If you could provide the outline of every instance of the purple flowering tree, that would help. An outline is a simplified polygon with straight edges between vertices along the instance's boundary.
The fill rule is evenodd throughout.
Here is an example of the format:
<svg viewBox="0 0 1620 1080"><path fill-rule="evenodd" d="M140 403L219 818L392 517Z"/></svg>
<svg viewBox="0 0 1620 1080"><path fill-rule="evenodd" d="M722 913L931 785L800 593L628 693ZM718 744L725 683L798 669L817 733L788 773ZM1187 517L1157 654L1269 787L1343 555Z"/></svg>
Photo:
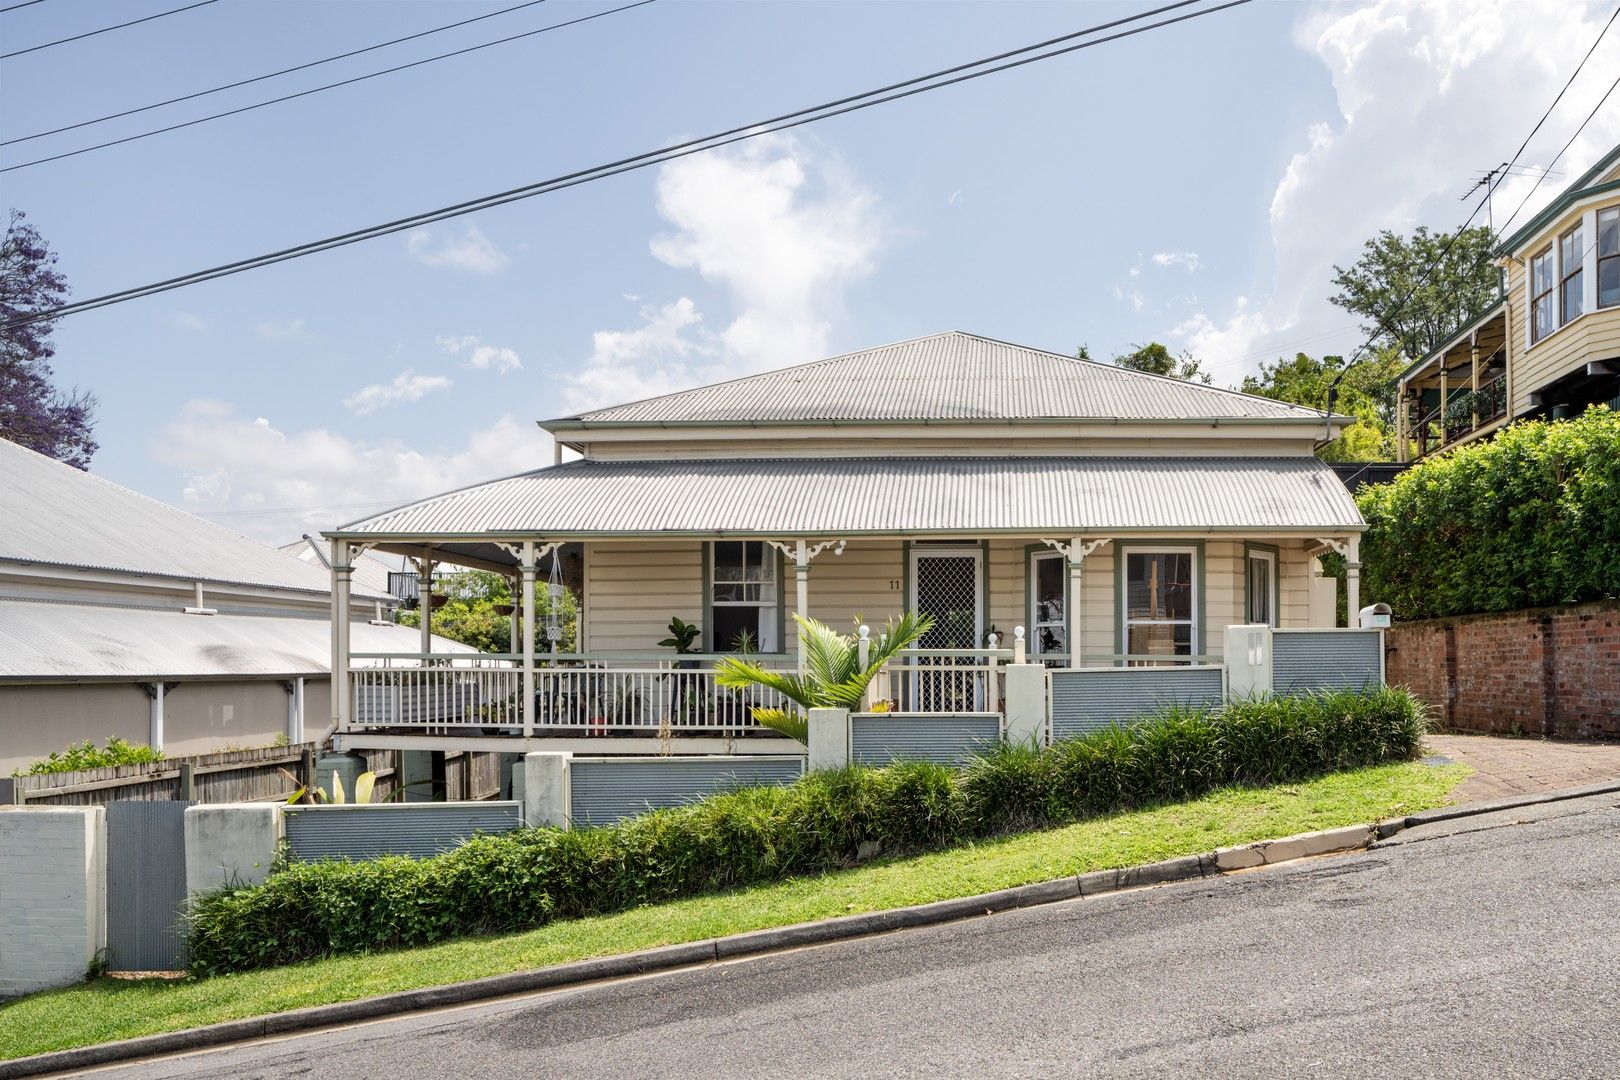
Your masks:
<svg viewBox="0 0 1620 1080"><path fill-rule="evenodd" d="M92 437L96 400L90 393L74 390L63 393L53 385L50 361L55 351L50 339L55 320L44 320L13 326L16 319L59 306L69 293L65 278L55 269L57 257L22 212L12 209L0 250L0 436L84 470L98 446Z"/></svg>

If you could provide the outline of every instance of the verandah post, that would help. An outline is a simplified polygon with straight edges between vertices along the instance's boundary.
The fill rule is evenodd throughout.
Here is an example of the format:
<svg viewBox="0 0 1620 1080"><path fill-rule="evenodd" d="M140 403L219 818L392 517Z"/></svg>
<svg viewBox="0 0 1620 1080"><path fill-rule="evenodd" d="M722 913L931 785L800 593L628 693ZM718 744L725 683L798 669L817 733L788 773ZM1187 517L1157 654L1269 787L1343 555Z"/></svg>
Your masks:
<svg viewBox="0 0 1620 1080"><path fill-rule="evenodd" d="M431 610L432 576L435 564L433 560L425 557L416 560L418 572L419 652L425 655L432 653L431 640ZM422 660L422 666L426 667L426 660Z"/></svg>
<svg viewBox="0 0 1620 1080"><path fill-rule="evenodd" d="M522 684L523 702L523 736L530 739L534 732L535 692L535 581L536 573L534 540L526 540L523 544L522 554L523 656Z"/></svg>
<svg viewBox="0 0 1620 1080"><path fill-rule="evenodd" d="M332 574L333 578L332 675L332 703L333 725L338 732L346 731L350 722L351 710L349 668L350 572L350 545L348 540L338 539L333 544Z"/></svg>
<svg viewBox="0 0 1620 1080"><path fill-rule="evenodd" d="M808 591L809 555L806 541L802 538L796 541L795 554L796 596L796 612L801 617L808 618ZM796 633L798 648L798 672L801 676L805 673L806 659L806 644L802 633Z"/></svg>
<svg viewBox="0 0 1620 1080"><path fill-rule="evenodd" d="M1069 574L1068 607L1068 650L1070 654L1070 668L1082 667L1082 613L1081 592L1082 572L1086 549L1085 540L1079 536L1073 536L1068 547Z"/></svg>
<svg viewBox="0 0 1620 1080"><path fill-rule="evenodd" d="M1360 575L1362 565L1359 558L1359 534L1353 534L1347 538L1345 552L1346 564L1347 626L1358 629L1361 625L1360 614Z"/></svg>

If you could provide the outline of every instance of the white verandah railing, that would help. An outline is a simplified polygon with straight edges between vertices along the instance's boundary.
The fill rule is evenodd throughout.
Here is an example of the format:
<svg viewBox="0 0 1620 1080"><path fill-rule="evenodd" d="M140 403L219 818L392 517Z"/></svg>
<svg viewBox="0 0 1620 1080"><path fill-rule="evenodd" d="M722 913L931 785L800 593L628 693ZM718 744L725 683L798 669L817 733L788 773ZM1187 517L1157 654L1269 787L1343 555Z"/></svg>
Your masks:
<svg viewBox="0 0 1620 1080"><path fill-rule="evenodd" d="M539 656L534 671L534 733L540 735L738 735L762 730L752 714L756 707L784 707L788 701L767 687L725 688L715 682L717 654L653 655L592 653ZM406 728L431 732L522 734L524 717L522 656L515 654L356 653L351 655L352 724L359 729ZM903 650L874 679L868 699L908 713L1000 712L1004 695L1002 673L1013 651L993 649ZM753 656L749 659L769 669L793 672L796 659L790 655Z"/></svg>

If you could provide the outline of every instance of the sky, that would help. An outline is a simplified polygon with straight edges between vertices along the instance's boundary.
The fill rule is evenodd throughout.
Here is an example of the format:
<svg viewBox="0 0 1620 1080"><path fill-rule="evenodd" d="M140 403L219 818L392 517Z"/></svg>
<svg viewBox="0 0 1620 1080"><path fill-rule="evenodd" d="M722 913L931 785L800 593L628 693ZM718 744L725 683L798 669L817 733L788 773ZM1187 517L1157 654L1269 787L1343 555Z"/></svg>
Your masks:
<svg viewBox="0 0 1620 1080"><path fill-rule="evenodd" d="M1363 3L1257 3L807 127L438 224L62 320L56 331L56 379L100 398L93 472L261 539L279 543L441 490L551 464L553 445L536 420L952 328L1104 360L1152 339L1193 352L1228 386L1280 355L1351 352L1357 321L1328 303L1332 271L1380 229L1455 228L1472 207L1461 198L1479 173L1511 157L1610 17L1606 4L1376 0ZM459 57L113 147L0 174L0 203L23 211L56 251L76 298L86 298L491 193L1056 36L1151 6L1138 3L654 3ZM222 0L202 8L0 61L0 137L11 139L358 48L518 2ZM166 108L0 149L1 168L613 8L620 2L551 0L452 31ZM48 0L0 16L4 53L181 5L177 0ZM1520 222L1620 139L1620 96L1613 97L1539 188L1528 174L1499 187L1492 211L1498 224L1529 194ZM1620 74L1620 26L1611 31L1520 161L1545 165Z"/></svg>

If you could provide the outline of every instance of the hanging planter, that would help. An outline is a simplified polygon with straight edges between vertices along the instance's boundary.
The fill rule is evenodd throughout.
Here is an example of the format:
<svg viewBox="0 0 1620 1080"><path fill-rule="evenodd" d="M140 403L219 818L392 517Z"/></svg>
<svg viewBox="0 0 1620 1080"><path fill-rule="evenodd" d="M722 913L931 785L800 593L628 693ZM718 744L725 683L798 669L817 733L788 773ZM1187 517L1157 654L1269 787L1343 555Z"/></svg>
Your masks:
<svg viewBox="0 0 1620 1080"><path fill-rule="evenodd" d="M503 616L509 616L513 614L515 610L515 606L511 603L496 603L492 605L496 613Z"/></svg>
<svg viewBox="0 0 1620 1080"><path fill-rule="evenodd" d="M450 597L440 594L430 594L429 599L429 606L430 610L436 610L446 605L449 601Z"/></svg>

